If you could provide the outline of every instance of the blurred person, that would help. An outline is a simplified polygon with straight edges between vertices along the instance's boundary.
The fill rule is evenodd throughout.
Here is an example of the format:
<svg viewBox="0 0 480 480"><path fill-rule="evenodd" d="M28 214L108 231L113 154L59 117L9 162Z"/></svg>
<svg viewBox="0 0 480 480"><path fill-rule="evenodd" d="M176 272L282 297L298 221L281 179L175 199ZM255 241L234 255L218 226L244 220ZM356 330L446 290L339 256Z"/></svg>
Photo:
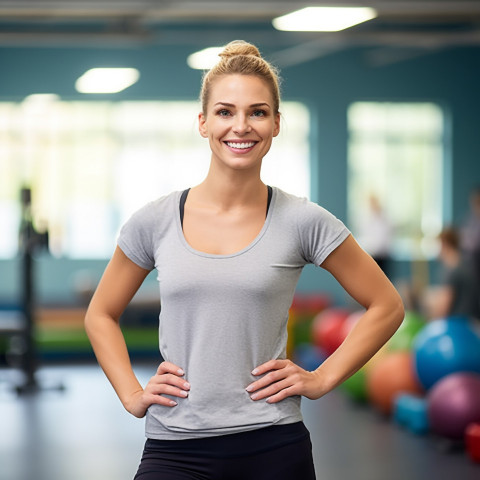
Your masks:
<svg viewBox="0 0 480 480"><path fill-rule="evenodd" d="M373 258L384 272L388 275L391 256L391 250L393 238L393 229L377 195L371 194L368 198L368 212L363 222L360 227L359 240L362 246Z"/></svg>
<svg viewBox="0 0 480 480"><path fill-rule="evenodd" d="M431 319L445 318L456 316L467 317L471 319L480 319L480 312L479 283L472 264L470 260L462 255L460 244L460 235L458 229L454 227L447 227L438 236L440 244L439 259L443 268L440 285L431 289L426 302L427 314Z"/></svg>
<svg viewBox="0 0 480 480"><path fill-rule="evenodd" d="M470 212L461 229L461 249L473 264L477 278L480 284L480 185L471 191L469 199ZM478 293L480 297L480 291Z"/></svg>

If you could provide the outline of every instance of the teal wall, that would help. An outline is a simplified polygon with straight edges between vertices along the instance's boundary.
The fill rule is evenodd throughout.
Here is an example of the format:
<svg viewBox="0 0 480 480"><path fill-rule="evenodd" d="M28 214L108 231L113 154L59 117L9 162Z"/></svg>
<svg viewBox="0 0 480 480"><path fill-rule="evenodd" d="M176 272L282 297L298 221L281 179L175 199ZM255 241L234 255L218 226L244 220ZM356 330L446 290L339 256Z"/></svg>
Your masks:
<svg viewBox="0 0 480 480"><path fill-rule="evenodd" d="M360 100L421 101L438 101L448 113L451 132L451 156L445 165L444 208L446 222L460 222L468 209L468 193L471 187L480 183L480 48L456 48L434 51L429 54L384 66L373 66L368 63L365 50L359 48L334 54L282 70L284 100L301 100L310 107L312 115L312 186L313 198L346 222L347 194L347 144L346 113L349 103ZM44 92L57 93L65 99L85 99L74 90L75 79L87 69L96 66L134 66L141 71L141 79L137 84L114 96L94 96L95 99L197 99L201 73L188 68L184 58L197 48L193 47L161 47L112 49L50 48L0 48L0 100L22 100L27 94ZM37 290L40 302L67 304L75 302L74 285L79 271L89 270L98 281L106 261L74 261L41 256L36 263ZM313 267L308 267L301 276L299 291L329 291L338 302L344 299L343 293L328 275ZM19 294L18 259L0 262L0 301L13 303ZM410 277L409 264L400 262L396 264L395 280ZM154 275L150 275L144 288L149 291L155 290Z"/></svg>

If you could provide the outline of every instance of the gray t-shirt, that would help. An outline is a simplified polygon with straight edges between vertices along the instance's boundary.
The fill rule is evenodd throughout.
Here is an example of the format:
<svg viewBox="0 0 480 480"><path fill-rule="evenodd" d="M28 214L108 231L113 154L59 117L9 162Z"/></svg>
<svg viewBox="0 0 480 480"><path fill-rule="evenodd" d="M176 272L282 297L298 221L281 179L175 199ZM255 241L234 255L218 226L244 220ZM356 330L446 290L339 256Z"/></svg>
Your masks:
<svg viewBox="0 0 480 480"><path fill-rule="evenodd" d="M287 324L289 310L302 268L309 262L319 266L331 252L343 242L350 233L342 222L318 205L273 187L271 204L262 230L250 244L239 252L228 255L214 255L194 250L184 238L179 213L180 192L175 192L150 203L135 213L123 227L118 240L119 247L134 263L147 270L157 269L161 306L159 329L159 344L162 357L184 369L186 378L192 386L188 398L174 398L179 404L174 407L153 405L148 409L146 419L146 436L155 439L183 439L214 436L251 430L277 424L293 423L301 420L300 396L290 397L276 404L251 400L245 388L257 378L250 374L254 368L269 360L286 358Z"/></svg>

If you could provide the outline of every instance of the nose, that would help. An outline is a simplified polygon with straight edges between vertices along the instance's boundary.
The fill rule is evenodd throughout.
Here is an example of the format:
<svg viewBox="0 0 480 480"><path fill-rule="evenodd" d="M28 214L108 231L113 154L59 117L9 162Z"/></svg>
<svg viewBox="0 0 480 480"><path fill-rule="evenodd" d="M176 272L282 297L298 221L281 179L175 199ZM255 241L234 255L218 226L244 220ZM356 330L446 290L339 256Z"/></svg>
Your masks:
<svg viewBox="0 0 480 480"><path fill-rule="evenodd" d="M251 126L249 122L249 118L247 115L243 114L237 114L235 117L235 122L233 126L233 132L238 135L243 135L250 132L251 130Z"/></svg>

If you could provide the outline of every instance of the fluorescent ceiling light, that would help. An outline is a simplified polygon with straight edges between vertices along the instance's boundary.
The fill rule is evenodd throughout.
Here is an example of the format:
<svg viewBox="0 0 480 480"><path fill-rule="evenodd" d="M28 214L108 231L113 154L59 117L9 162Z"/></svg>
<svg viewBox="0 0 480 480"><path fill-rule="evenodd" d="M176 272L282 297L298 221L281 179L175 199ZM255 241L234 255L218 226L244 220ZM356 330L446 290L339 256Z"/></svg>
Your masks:
<svg viewBox="0 0 480 480"><path fill-rule="evenodd" d="M277 30L290 31L339 31L369 20L376 17L377 13L374 9L365 7L308 7L277 18L272 21L273 25Z"/></svg>
<svg viewBox="0 0 480 480"><path fill-rule="evenodd" d="M219 60L218 54L223 50L223 47L210 47L194 53L188 56L187 60L187 64L193 69L207 70L212 68Z"/></svg>
<svg viewBox="0 0 480 480"><path fill-rule="evenodd" d="M89 70L77 79L75 87L79 93L116 93L121 91L132 85L138 80L140 75L138 70L134 68L94 68Z"/></svg>
<svg viewBox="0 0 480 480"><path fill-rule="evenodd" d="M46 104L61 100L60 99L60 96L56 94L50 93L38 93L34 94L31 94L24 98L23 102L28 103L42 104Z"/></svg>

